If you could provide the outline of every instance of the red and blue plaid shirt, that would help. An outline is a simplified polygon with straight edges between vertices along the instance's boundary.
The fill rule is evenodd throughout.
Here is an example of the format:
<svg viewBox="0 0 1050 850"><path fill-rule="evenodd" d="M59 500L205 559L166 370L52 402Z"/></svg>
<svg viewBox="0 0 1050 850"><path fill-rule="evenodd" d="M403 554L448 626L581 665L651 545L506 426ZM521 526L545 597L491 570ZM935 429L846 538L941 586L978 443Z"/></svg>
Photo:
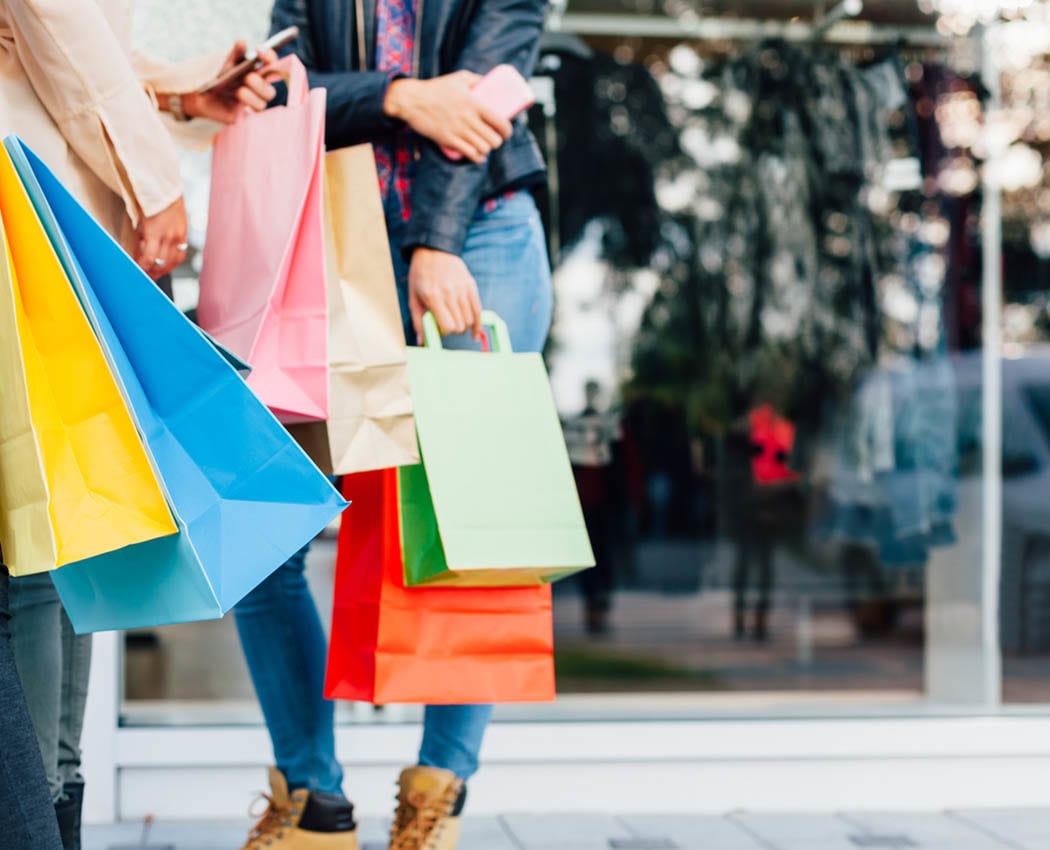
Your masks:
<svg viewBox="0 0 1050 850"><path fill-rule="evenodd" d="M413 69L416 9L414 0L379 0L377 7L376 49L375 54L376 69L395 75L411 76ZM385 200L392 189L397 193L402 217L406 221L411 217L410 192L414 168L413 143L411 132L406 126L398 131L394 141L375 146L375 156L381 191Z"/></svg>
<svg viewBox="0 0 1050 850"><path fill-rule="evenodd" d="M375 57L376 69L397 76L412 76L415 45L416 0L378 0ZM412 132L406 126L397 131L394 141L376 145L375 156L381 192L385 201L391 190L397 193L402 219L406 221L411 217L410 195L415 166ZM486 212L494 212L505 199L511 196L512 192L484 200L483 207Z"/></svg>

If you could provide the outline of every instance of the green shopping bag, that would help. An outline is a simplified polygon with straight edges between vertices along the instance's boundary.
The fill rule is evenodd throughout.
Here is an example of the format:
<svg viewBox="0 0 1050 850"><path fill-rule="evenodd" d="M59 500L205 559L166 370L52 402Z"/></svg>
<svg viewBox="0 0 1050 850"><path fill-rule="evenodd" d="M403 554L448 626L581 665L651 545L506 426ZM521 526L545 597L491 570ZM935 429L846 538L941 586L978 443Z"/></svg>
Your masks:
<svg viewBox="0 0 1050 850"><path fill-rule="evenodd" d="M405 576L407 586L435 585L465 587L540 585L593 566L594 559L546 371L539 353L512 354L507 327L497 315L486 312L483 319L491 331L493 353L443 350L436 322L428 313L424 320L424 347L408 349L409 372L422 464L401 468L399 481Z"/></svg>

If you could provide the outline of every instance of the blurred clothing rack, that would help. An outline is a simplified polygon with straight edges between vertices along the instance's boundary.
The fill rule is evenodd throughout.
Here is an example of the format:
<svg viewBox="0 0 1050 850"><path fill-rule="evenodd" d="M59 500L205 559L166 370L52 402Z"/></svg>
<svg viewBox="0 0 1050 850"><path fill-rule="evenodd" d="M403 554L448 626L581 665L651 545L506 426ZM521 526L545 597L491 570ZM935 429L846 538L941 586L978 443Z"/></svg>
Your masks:
<svg viewBox="0 0 1050 850"><path fill-rule="evenodd" d="M896 44L936 48L949 46L949 40L937 32L933 26L884 24L852 19L838 21L828 27L805 21L772 21L742 18L704 17L687 14L676 17L654 15L567 13L558 20L559 29L580 35L691 39L717 41L756 41L779 38L789 41L812 41L816 38L825 43L849 45L883 45Z"/></svg>

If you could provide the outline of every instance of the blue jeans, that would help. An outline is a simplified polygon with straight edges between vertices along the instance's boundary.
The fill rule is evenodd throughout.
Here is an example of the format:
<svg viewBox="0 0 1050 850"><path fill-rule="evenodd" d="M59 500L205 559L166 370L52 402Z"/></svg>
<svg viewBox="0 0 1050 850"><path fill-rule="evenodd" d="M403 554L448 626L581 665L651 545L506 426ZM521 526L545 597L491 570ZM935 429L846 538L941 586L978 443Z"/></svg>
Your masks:
<svg viewBox="0 0 1050 850"><path fill-rule="evenodd" d="M56 802L62 798L66 784L84 782L79 770L81 759L80 743L85 711L91 659L92 635L76 635L63 608L49 572L10 579L11 645L42 754L52 797Z"/></svg>
<svg viewBox="0 0 1050 850"><path fill-rule="evenodd" d="M286 776L291 788L340 793L343 775L334 750L334 705L323 698L326 640L316 606L305 580L305 548L235 607L235 614L242 645L272 740L277 766ZM480 208L473 220L462 257L478 283L482 305L500 314L508 324L513 348L520 351L542 351L550 325L553 302L547 253L541 222L531 195L521 191L490 209ZM489 705L427 706L418 764L446 769L467 780L476 773L482 740L493 710ZM399 298L409 340L412 334L408 311L407 266L396 247L393 251ZM394 192L386 212L392 247L400 243L401 219ZM445 338L446 348L474 348L470 335Z"/></svg>
<svg viewBox="0 0 1050 850"><path fill-rule="evenodd" d="M62 850L55 813L47 783L39 746L35 735L10 645L8 629L9 613L8 600L9 578L6 568L0 564L0 831L2 846L11 850Z"/></svg>

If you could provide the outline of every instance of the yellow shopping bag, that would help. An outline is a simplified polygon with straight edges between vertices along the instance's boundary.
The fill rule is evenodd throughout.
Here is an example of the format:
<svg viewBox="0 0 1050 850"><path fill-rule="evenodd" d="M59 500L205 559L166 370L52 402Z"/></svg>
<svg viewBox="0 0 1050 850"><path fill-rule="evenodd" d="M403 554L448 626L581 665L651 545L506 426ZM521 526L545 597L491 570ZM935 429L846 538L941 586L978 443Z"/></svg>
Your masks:
<svg viewBox="0 0 1050 850"><path fill-rule="evenodd" d="M123 396L85 314L46 235L7 153L0 147L0 229L3 233L0 267L0 545L6 565L14 576L48 571L133 544L177 533L177 528Z"/></svg>

